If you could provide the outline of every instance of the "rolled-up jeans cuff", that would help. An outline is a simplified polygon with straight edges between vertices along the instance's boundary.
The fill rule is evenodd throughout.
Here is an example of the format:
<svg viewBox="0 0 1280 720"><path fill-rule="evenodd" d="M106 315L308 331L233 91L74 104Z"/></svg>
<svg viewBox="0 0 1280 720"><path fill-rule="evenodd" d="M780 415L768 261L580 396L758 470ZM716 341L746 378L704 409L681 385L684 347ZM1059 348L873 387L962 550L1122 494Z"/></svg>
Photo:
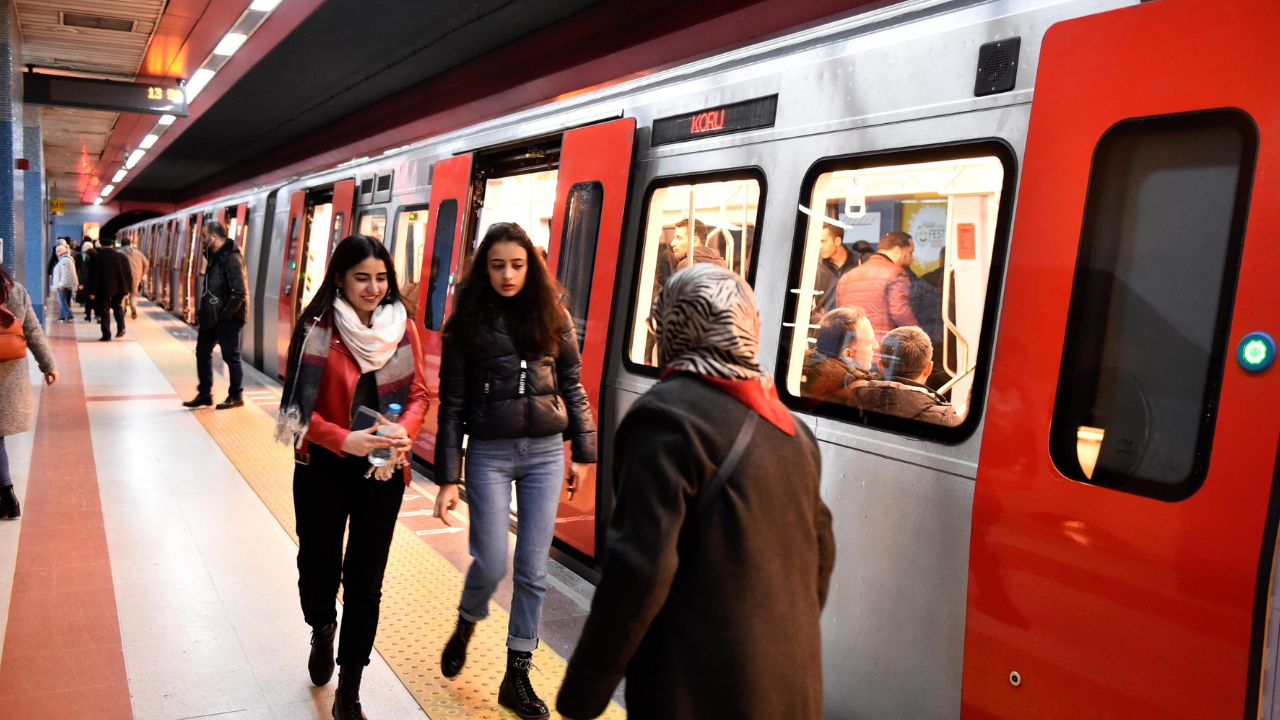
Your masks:
<svg viewBox="0 0 1280 720"><path fill-rule="evenodd" d="M459 615L465 620L469 622L476 623L487 618L487 612L483 615L474 615L459 607Z"/></svg>
<svg viewBox="0 0 1280 720"><path fill-rule="evenodd" d="M512 650L524 652L532 652L537 649L539 642L538 638L528 639L518 638L509 634L507 642L507 647Z"/></svg>

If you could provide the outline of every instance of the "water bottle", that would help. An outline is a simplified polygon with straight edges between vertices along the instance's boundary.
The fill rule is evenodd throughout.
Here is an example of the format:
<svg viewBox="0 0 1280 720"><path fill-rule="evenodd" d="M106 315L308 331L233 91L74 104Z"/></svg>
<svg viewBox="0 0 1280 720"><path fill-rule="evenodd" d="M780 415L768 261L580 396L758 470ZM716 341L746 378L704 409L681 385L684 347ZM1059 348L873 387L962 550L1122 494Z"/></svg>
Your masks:
<svg viewBox="0 0 1280 720"><path fill-rule="evenodd" d="M398 420L402 410L401 405L393 403L388 406L388 412L383 415L385 423L379 426L376 432L377 436L383 436L391 432ZM391 461L393 449L388 447L375 449L369 454L369 463L375 467L381 466Z"/></svg>

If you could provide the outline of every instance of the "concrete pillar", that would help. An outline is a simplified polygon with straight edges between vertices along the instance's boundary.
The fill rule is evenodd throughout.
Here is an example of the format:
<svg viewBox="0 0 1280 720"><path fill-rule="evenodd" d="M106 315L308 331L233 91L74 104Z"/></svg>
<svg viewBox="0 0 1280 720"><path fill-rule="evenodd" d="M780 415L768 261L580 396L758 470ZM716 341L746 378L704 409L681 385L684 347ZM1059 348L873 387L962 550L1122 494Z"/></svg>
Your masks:
<svg viewBox="0 0 1280 720"><path fill-rule="evenodd" d="M43 301L42 282L31 289L30 278L26 277L26 251L23 240L23 208L24 186L19 173L15 168L15 162L24 152L23 119L23 106L21 96L21 41L15 7L12 0L8 0L0 14L0 238L3 242L3 262L6 269L15 280L28 286L33 301Z"/></svg>
<svg viewBox="0 0 1280 720"><path fill-rule="evenodd" d="M48 233L47 212L45 203L42 137L39 107L24 108L25 121L30 124L23 127L24 149L23 155L29 162L29 170L21 171L23 190L23 240L25 285L29 291L36 315L43 324L46 299L48 295L47 266L52 250Z"/></svg>

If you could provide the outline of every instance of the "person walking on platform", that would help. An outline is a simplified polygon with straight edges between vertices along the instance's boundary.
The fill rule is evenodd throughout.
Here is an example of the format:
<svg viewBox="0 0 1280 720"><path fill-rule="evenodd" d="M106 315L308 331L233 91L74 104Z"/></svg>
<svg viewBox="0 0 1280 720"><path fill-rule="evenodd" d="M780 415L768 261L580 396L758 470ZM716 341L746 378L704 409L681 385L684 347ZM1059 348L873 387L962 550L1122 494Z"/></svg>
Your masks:
<svg viewBox="0 0 1280 720"><path fill-rule="evenodd" d="M25 353L29 350L33 354L47 385L54 385L59 378L54 359L25 288L12 280L4 266L0 263L0 519L15 519L21 516L20 504L14 492L5 442L5 437L28 431L34 423L34 406Z"/></svg>
<svg viewBox="0 0 1280 720"><path fill-rule="evenodd" d="M121 240L122 252L128 259L132 275L132 282L128 296L128 300L131 312L131 319L137 319L137 300L141 285L150 268L150 262L144 253L132 246L132 239L127 236Z"/></svg>
<svg viewBox="0 0 1280 720"><path fill-rule="evenodd" d="M132 272L127 258L108 241L101 244L92 263L91 281L88 287L90 300L95 301L102 332L101 341L112 341L110 326L111 316L114 315L117 327L116 338L123 337L125 333L125 316L122 303L132 281Z"/></svg>
<svg viewBox="0 0 1280 720"><path fill-rule="evenodd" d="M79 282L75 266L68 247L65 242L60 241L55 250L58 260L54 268L52 284L58 296L60 309L60 313L57 322L64 323L70 323L74 321L71 305L72 294Z"/></svg>
<svg viewBox="0 0 1280 720"><path fill-rule="evenodd" d="M698 263L670 278L658 296L649 325L657 338L662 380L633 405L617 430L613 477L617 493L602 573L587 620L558 696L557 708L564 719L585 720L601 714L625 674L628 716L634 720L704 720L708 718L818 720L824 716L820 616L835 558L831 513L819 496L821 462L817 442L804 423L787 412L758 359L760 318L752 288L730 270Z"/></svg>
<svg viewBox="0 0 1280 720"><path fill-rule="evenodd" d="M85 237L82 245L80 254L82 267L77 269L80 282L76 299L85 307L85 322L92 321L95 304L90 298L90 291L93 274L93 265L97 251L91 238Z"/></svg>
<svg viewBox="0 0 1280 720"><path fill-rule="evenodd" d="M416 330L400 300L393 259L380 241L354 234L339 242L315 297L302 313L291 339L284 390L276 427L276 439L295 448L294 492L300 596L305 620L313 628L309 672L315 685L328 684L334 669L333 643L337 630L336 597L340 581L344 590L344 613L338 649L339 682L332 710L334 720L364 720L358 695L364 667L368 664L378 624L382 582L399 509L411 471L404 461L428 409L425 366ZM385 414L401 411L397 422L384 421ZM374 422L361 423L371 412L380 414ZM371 455L376 451L388 452L388 458ZM349 528L344 558L344 530Z"/></svg>
<svg viewBox="0 0 1280 720"><path fill-rule="evenodd" d="M249 313L249 296L247 290L247 276L243 257L237 244L228 241L224 225L215 221L204 225L201 231L201 242L207 255L204 291L199 301L196 355L198 375L197 397L182 404L189 409L213 404L212 390L213 380L212 355L215 344L221 348L222 357L228 368L229 389L227 399L217 405L217 410L243 406L243 369L241 353L241 338Z"/></svg>
<svg viewBox="0 0 1280 720"><path fill-rule="evenodd" d="M536 693L528 676L533 652L537 646L550 549L561 490L566 477L564 440L572 442L571 489L575 489L596 459L596 432L586 392L580 381L581 362L573 322L560 300L561 292L523 228L513 223L496 223L487 230L468 273L457 285L452 314L444 326L439 395L439 427L435 458L436 479L440 486L434 515L449 525L448 512L457 506L462 472L462 439L468 434L465 480L469 501L471 563L466 576L456 628L443 651L440 668L447 678L460 673L476 623L488 616L489 601L506 572L512 482L516 491L520 516L514 555L514 588L508 629L506 670L497 701L522 718L547 718L549 709Z"/></svg>

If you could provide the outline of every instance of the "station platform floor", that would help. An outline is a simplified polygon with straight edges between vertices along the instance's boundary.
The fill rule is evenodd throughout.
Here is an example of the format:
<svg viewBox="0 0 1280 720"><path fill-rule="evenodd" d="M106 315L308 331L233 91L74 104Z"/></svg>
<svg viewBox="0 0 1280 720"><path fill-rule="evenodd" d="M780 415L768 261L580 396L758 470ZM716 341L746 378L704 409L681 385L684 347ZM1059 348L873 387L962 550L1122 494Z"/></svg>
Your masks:
<svg viewBox="0 0 1280 720"><path fill-rule="evenodd" d="M244 408L188 411L179 403L195 394L194 330L144 302L123 338L103 343L96 323L50 324L47 331L61 376L59 384L42 389L34 363L29 364L38 407L34 431L5 438L23 516L0 526L0 716L16 718L113 718L247 720L329 718L336 677L326 687L312 687L306 669L310 634L299 609L292 497L292 453L271 440L280 385L249 370ZM504 664L510 577L496 595L490 618L479 625L464 672L450 681L439 674L438 656L453 626L468 554L465 505L450 528L431 517L435 485L417 475L404 497L387 570L376 649L361 689L365 710L371 719L515 717L495 702ZM592 585L554 560L532 681L551 704L591 602ZM226 397L226 382L222 374L215 380L215 399ZM626 712L615 702L604 717L623 718Z"/></svg>

